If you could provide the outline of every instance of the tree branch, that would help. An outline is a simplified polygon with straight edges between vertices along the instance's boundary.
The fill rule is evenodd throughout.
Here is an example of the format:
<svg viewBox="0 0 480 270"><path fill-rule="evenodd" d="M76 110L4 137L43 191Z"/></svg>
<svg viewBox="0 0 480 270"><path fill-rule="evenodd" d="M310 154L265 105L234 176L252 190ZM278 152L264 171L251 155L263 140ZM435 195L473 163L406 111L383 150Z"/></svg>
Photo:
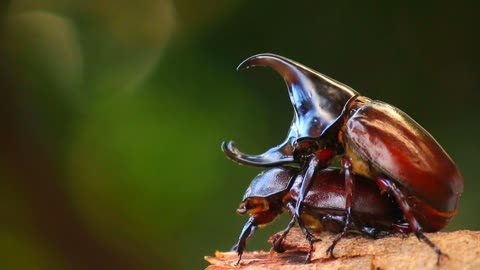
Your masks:
<svg viewBox="0 0 480 270"><path fill-rule="evenodd" d="M238 258L236 252L216 252L215 257L206 256L205 259L212 264L206 268L210 270L237 269L259 270L268 269L288 270L297 269L379 269L385 270L390 269L480 269L480 231L464 231L429 233L424 234L437 245L449 257L443 257L437 267L437 256L431 248L412 235L405 237L398 235L392 235L376 240L357 235L344 238L339 242L334 251L335 258L329 258L325 252L336 235L328 233L315 234L317 238L322 240L314 244L314 251L312 255L312 261L309 265L304 263L305 257L309 247L301 231L293 227L283 244L287 252L281 254L271 251L245 252L239 266L234 266Z"/></svg>

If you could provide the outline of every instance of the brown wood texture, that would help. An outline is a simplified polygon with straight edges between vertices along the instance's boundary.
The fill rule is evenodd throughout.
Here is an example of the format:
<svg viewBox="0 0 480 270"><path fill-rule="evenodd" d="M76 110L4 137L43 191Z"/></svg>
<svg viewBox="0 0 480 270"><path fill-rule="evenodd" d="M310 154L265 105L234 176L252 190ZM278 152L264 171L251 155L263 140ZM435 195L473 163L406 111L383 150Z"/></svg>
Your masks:
<svg viewBox="0 0 480 270"><path fill-rule="evenodd" d="M429 233L425 234L449 257L442 257L439 265L437 265L437 257L432 249L412 235L404 237L400 235L392 235L376 240L357 235L344 238L339 242L334 251L335 258L329 258L325 252L335 235L328 233L315 234L320 241L315 243L311 263L305 265L304 260L308 249L308 245L301 231L297 228L293 228L285 240L284 245L287 251L281 254L272 251L262 251L246 252L239 266L234 265L238 258L236 252L216 252L215 256L206 256L205 258L211 265L206 268L210 270L233 269L246 269L250 270L271 269L285 270L300 269L380 269L384 270L395 269L480 269L480 231L464 231Z"/></svg>

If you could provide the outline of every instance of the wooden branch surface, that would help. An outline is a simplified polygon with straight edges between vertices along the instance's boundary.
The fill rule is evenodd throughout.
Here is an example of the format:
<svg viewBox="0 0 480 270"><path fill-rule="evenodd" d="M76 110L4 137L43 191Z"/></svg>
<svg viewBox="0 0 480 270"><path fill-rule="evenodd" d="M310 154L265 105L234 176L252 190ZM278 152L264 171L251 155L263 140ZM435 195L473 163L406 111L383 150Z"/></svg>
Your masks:
<svg viewBox="0 0 480 270"><path fill-rule="evenodd" d="M301 269L360 269L380 269L384 270L395 269L480 269L480 231L464 231L429 233L424 234L441 249L449 257L443 257L437 266L437 256L431 248L412 235L404 237L400 235L392 235L376 240L357 235L344 238L339 242L334 251L335 258L329 258L325 252L336 235L328 233L316 234L317 239L323 240L315 243L311 263L305 265L304 261L309 247L302 232L297 228L293 228L284 242L285 252L281 254L271 251L245 252L240 265L234 266L239 256L234 252L216 252L215 257L208 256L204 258L211 264L206 270L239 269L257 270L272 269L284 270Z"/></svg>

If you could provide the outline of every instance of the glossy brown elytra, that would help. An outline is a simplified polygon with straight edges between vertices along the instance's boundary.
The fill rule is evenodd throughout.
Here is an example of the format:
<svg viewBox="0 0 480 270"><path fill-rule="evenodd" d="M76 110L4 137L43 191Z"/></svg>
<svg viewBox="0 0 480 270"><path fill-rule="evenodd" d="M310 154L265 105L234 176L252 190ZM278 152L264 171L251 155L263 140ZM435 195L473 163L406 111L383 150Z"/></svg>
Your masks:
<svg viewBox="0 0 480 270"><path fill-rule="evenodd" d="M271 67L285 79L294 111L294 115L290 130L284 142L260 155L248 155L241 152L231 143L221 145L223 150L229 158L241 164L264 167L281 166L299 166L302 171L303 178L300 182L298 197L295 204L292 222L299 221L305 200L314 181L313 173L328 167L336 156L340 156L342 167L345 173L345 189L344 226L342 232L332 244L328 251L331 255L336 244L352 225L352 204L355 200L355 190L360 175L375 183L382 192L390 194L397 202L410 229L416 236L434 249L440 259L442 252L421 232L433 232L444 228L457 212L458 201L463 191L463 178L452 159L430 134L404 112L384 102L372 100L360 95L354 90L324 75L286 58L271 54L259 54L249 58L240 64L239 69L246 69L258 65Z"/></svg>

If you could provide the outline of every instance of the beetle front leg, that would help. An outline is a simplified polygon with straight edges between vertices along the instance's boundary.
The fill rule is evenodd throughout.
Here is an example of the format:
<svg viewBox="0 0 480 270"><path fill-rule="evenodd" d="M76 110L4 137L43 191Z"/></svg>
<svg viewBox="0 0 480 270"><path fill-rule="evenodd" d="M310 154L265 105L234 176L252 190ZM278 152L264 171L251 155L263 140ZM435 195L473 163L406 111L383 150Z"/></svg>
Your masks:
<svg viewBox="0 0 480 270"><path fill-rule="evenodd" d="M240 263L243 253L245 249L247 240L252 236L253 236L254 232L258 226L270 223L279 215L282 213L281 209L270 208L268 211L263 211L258 213L252 214L248 220L245 224L239 237L238 242L231 249L237 251L239 257L236 266Z"/></svg>
<svg viewBox="0 0 480 270"><path fill-rule="evenodd" d="M350 226L351 220L352 199L353 195L353 183L354 179L351 167L352 166L350 157L345 156L342 160L342 166L344 170L345 174L345 196L346 200L345 211L345 223L341 234L336 237L332 242L330 246L328 247L326 252L331 256L329 257L333 257L333 251L335 247L339 240L345 236Z"/></svg>
<svg viewBox="0 0 480 270"><path fill-rule="evenodd" d="M258 222L256 222L255 216L251 216L245 224L239 237L239 239L237 243L232 247L232 252L233 250L237 251L238 256L238 260L236 263L237 266L240 263L243 253L245 249L247 239L249 238L253 235L255 230L257 226L253 225Z"/></svg>
<svg viewBox="0 0 480 270"><path fill-rule="evenodd" d="M241 246L242 253L246 245L246 241L250 239L254 234L256 230L259 227L251 225L252 223L249 219L242 230L239 240L231 249L231 251L237 251L239 250L239 246ZM250 231L248 234L248 230Z"/></svg>
<svg viewBox="0 0 480 270"><path fill-rule="evenodd" d="M308 166L303 176L297 200L294 208L292 203L285 204L290 211L292 217L287 227L279 238L276 239L273 246L274 250L278 252L283 252L284 250L282 246L283 239L285 238L290 230L294 225L297 220L299 225L302 230L306 238L310 245L310 250L309 254L306 259L306 262L310 262L311 252L313 249L314 237L308 230L303 223L300 217L301 213L301 207L307 193L308 193L313 175L315 172L319 163L319 160L316 155L312 155L312 156L308 163Z"/></svg>
<svg viewBox="0 0 480 270"><path fill-rule="evenodd" d="M302 205L306 195L308 193L312 178L314 173L318 166L319 162L318 158L314 155L313 155L308 164L308 167L303 177L302 182L296 203L294 211L294 214L297 219L300 219L300 211L301 205Z"/></svg>
<svg viewBox="0 0 480 270"><path fill-rule="evenodd" d="M422 233L422 228L416 219L411 208L402 192L391 180L383 178L376 179L376 183L382 192L387 192L393 196L400 207L410 227L411 231L415 233L416 237L420 240L424 242L428 245L434 250L437 255L437 264L439 264L441 256L448 256L440 251L441 250Z"/></svg>

